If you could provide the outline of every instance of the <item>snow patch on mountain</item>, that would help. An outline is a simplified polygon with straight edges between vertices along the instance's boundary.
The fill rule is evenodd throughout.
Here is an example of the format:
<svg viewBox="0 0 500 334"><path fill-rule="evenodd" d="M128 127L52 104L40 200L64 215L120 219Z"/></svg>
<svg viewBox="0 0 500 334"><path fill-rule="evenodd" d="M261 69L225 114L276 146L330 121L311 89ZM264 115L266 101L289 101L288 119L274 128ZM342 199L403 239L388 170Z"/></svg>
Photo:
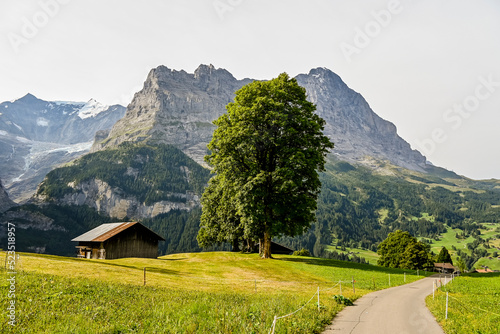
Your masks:
<svg viewBox="0 0 500 334"><path fill-rule="evenodd" d="M55 103L57 105L71 105L80 106L80 107L85 105L87 103L85 102L66 101L53 101L50 103Z"/></svg>
<svg viewBox="0 0 500 334"><path fill-rule="evenodd" d="M51 154L59 152L63 152L67 154L78 152L87 151L91 148L93 141L85 142L72 145L63 145L55 143L43 142L35 141L31 141L31 146L29 154L25 158L25 163L22 174L12 179L9 183L13 183L21 181L25 175L30 169L32 165L40 161L45 157Z"/></svg>
<svg viewBox="0 0 500 334"><path fill-rule="evenodd" d="M108 109L110 107L109 106L101 104L101 103L93 99L91 99L79 110L78 115L81 119L84 119L97 116L100 113Z"/></svg>
<svg viewBox="0 0 500 334"><path fill-rule="evenodd" d="M49 124L48 120L42 117L39 117L38 119L37 117L36 124L39 126L47 127Z"/></svg>

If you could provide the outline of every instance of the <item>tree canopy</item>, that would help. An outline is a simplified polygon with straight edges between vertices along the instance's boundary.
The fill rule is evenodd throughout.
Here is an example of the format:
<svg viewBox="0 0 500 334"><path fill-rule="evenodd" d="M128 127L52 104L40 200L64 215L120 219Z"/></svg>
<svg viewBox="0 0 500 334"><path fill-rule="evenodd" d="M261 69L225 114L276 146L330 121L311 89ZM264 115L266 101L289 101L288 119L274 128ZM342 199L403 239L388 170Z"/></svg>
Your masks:
<svg viewBox="0 0 500 334"><path fill-rule="evenodd" d="M202 197L202 207L201 227L198 237L199 244L204 245L225 241L234 243L238 240L246 240L250 243L260 241L262 258L271 258L271 239L276 236L293 236L303 234L315 219L316 201L321 185L318 174L324 167L326 153L334 146L323 133L325 121L315 113L315 105L307 100L305 89L300 86L284 72L272 81L255 81L237 90L234 102L227 105L227 112L213 122L217 127L208 148L212 153L204 158L213 168L215 175L211 180Z"/></svg>
<svg viewBox="0 0 500 334"><path fill-rule="evenodd" d="M422 269L432 265L432 259L429 250L429 246L419 241L409 233L398 230L397 231L390 233L386 239L379 244L378 253L380 256L377 263L382 266L393 268L418 269Z"/></svg>
<svg viewBox="0 0 500 334"><path fill-rule="evenodd" d="M442 247L442 248L439 254L438 255L436 262L439 263L449 263L453 265L453 262L450 254L446 247Z"/></svg>

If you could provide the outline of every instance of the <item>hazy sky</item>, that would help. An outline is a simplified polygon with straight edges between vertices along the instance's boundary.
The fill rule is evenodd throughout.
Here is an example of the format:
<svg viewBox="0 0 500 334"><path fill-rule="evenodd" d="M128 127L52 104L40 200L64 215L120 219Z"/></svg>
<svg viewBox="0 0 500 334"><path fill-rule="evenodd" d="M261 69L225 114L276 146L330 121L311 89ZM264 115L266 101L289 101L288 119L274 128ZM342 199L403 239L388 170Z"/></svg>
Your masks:
<svg viewBox="0 0 500 334"><path fill-rule="evenodd" d="M281 0L178 0L35 0L1 0L0 8L0 101L17 99L29 92L42 99L84 101L94 98L106 104L119 103L127 105L136 91L140 90L149 70L159 65L192 73L201 63L227 69L237 78L270 79L285 71L294 76L316 67L326 67L337 73L353 89L362 94L377 114L395 124L399 134L435 164L472 178L500 178L500 0L393 0L389 1L359 0Z"/></svg>

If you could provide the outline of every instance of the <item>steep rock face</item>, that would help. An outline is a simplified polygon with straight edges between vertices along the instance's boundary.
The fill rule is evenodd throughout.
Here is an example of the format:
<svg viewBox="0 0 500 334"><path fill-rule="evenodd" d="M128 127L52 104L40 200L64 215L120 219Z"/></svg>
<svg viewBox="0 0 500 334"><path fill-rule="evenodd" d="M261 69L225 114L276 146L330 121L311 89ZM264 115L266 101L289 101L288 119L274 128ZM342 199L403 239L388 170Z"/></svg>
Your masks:
<svg viewBox="0 0 500 334"><path fill-rule="evenodd" d="M170 144L179 148L199 163L203 163L203 158L207 151L206 144L210 141L214 128L212 122L225 112L225 106L233 100L235 91L251 81L250 79L236 80L230 73L223 69L216 69L212 66L201 65L192 75L182 71L177 71L161 66L150 72L142 90L135 95L133 101L128 107L125 117L116 123L107 138L94 144L92 151L119 144L124 141L140 141L145 140ZM352 90L333 72L324 68L312 69L308 74L301 74L296 77L299 84L306 88L309 99L317 105L317 113L326 120L325 132L335 144L334 152L342 159L366 162L366 156L387 160L399 166L421 171L425 170L425 158L398 135L394 124L382 119L374 113L362 96Z"/></svg>
<svg viewBox="0 0 500 334"><path fill-rule="evenodd" d="M361 161L367 156L390 161L394 164L408 169L424 171L426 160L418 151L411 149L410 145L397 134L396 126L392 123L381 118L374 113L364 98L346 85L338 75L325 68L317 68L312 70L307 74L301 74L296 77L298 83L306 89L310 101L317 105L317 114L326 120L325 132L335 144L334 152L342 159Z"/></svg>
<svg viewBox="0 0 500 334"><path fill-rule="evenodd" d="M183 194L181 193L172 193L173 196L184 199L184 202L159 201L152 204L148 205L140 201L134 196L128 195L121 189L117 187L112 187L105 182L98 179L92 179L87 181L76 184L70 184L77 192L70 194L66 194L63 198L59 198L52 202L62 205L75 205L79 206L86 205L93 208L100 213L110 217L114 217L121 219L127 217L135 219L151 218L163 213L166 213L172 210L190 210L194 207L199 205L200 200L198 196L192 193ZM37 201L41 202L45 202L46 198L42 195L37 197Z"/></svg>
<svg viewBox="0 0 500 334"><path fill-rule="evenodd" d="M51 171L40 184L31 202L40 204L49 203L67 206L71 205L92 207L98 212L109 217L137 219L150 218L175 210L189 210L200 205L200 196L210 177L210 172L195 162L179 149L169 145L158 145L152 146L139 143L124 143L119 146L87 154L67 165Z"/></svg>
<svg viewBox="0 0 500 334"><path fill-rule="evenodd" d="M95 133L100 130L109 129L125 114L125 108L119 105L105 106L94 100L85 103L73 102L55 102L41 100L30 94L11 102L4 102L0 104L0 176L3 180L12 197L17 200L22 200L30 196L38 184L48 172L56 166L70 161L90 150Z"/></svg>
<svg viewBox="0 0 500 334"><path fill-rule="evenodd" d="M1 213L16 205L13 201L10 200L8 195L3 186L1 180L0 181L0 213Z"/></svg>
<svg viewBox="0 0 500 334"><path fill-rule="evenodd" d="M142 90L134 95L134 99L128 107L125 117L114 125L107 139L95 144L91 151L94 151L111 146L115 146L125 141L144 141L171 144L181 149L189 156L199 163L203 163L203 158L207 151L206 145L210 140L215 127L211 122L219 117L225 110L225 106L234 99L234 92L250 81L249 79L237 80L227 71L223 69L215 69L213 65L200 65L193 75L183 71L171 70L164 66L160 66L150 72Z"/></svg>

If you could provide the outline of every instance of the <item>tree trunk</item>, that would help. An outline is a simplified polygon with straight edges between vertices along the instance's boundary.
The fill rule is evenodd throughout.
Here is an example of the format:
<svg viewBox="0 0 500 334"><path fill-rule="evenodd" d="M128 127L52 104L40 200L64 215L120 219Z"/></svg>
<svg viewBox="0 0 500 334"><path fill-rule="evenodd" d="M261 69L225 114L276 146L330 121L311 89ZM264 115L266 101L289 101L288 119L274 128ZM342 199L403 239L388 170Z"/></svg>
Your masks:
<svg viewBox="0 0 500 334"><path fill-rule="evenodd" d="M239 241L238 237L237 239L236 237L234 240L233 238L232 245L232 252L240 252Z"/></svg>
<svg viewBox="0 0 500 334"><path fill-rule="evenodd" d="M272 258L271 251L271 237L269 232L269 228L266 227L266 229L264 233L263 243L262 247L261 258L265 259L269 259Z"/></svg>
<svg viewBox="0 0 500 334"><path fill-rule="evenodd" d="M255 243L253 240L247 239L246 242L247 243L246 248L246 252L248 253L252 253L254 251Z"/></svg>

